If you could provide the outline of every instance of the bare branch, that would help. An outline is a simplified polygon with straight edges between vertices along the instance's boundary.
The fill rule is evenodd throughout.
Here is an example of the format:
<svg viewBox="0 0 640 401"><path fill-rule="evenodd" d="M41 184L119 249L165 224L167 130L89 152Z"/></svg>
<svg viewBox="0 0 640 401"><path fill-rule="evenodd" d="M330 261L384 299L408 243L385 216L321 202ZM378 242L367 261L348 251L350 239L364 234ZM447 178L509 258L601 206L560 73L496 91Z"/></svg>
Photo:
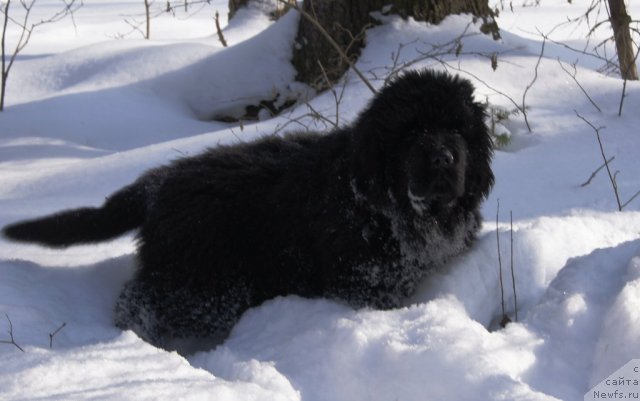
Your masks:
<svg viewBox="0 0 640 401"><path fill-rule="evenodd" d="M341 100L343 96L346 86L346 84L342 86L342 89L340 95L338 95L335 89L335 85L331 83L327 73L325 69L319 59L317 61L322 72L325 80L334 98L336 111L335 116L335 123L333 123L334 128L338 128L339 124L340 106ZM312 111L314 110L308 105Z"/></svg>
<svg viewBox="0 0 640 401"><path fill-rule="evenodd" d="M600 108L593 100L584 88L577 79L576 77L577 75L577 71L576 64L572 64L573 70L573 72L568 71L560 60L560 58L556 58L561 68L570 76L590 102L599 112L603 111Z"/></svg>
<svg viewBox="0 0 640 401"><path fill-rule="evenodd" d="M515 276L514 269L514 258L513 243L514 245L513 236L513 214L511 210L510 213L510 249L511 257L510 264L512 280L513 293L514 297L515 321L518 322L518 309L517 296Z"/></svg>
<svg viewBox="0 0 640 401"><path fill-rule="evenodd" d="M10 8L11 0L7 0L2 11L4 15L0 52L1 50L2 66L0 88L0 111L4 110L4 102L6 90L6 83L11 69L18 55L28 44L35 29L42 25L59 21L74 12L83 5L82 0L62 0L64 6L48 18L39 21L35 23L29 23L32 9L37 0L19 0L24 12L22 19L18 21L10 16ZM18 26L21 30L12 53L7 61L7 55L5 37L9 22Z"/></svg>
<svg viewBox="0 0 640 401"><path fill-rule="evenodd" d="M525 105L519 103L511 97L502 91L494 87L475 74L469 71L453 65L443 60L439 60L445 67L450 68L457 71L462 72L470 76L490 90L504 97L512 103L517 110L526 115L527 109ZM530 133L532 129L528 126Z"/></svg>
<svg viewBox="0 0 640 401"><path fill-rule="evenodd" d="M150 4L149 0L144 0L145 16L145 27L144 38L148 40L149 38L150 40Z"/></svg>
<svg viewBox="0 0 640 401"><path fill-rule="evenodd" d="M123 21L132 28L130 32L126 34L122 34L122 37L126 36L130 33L134 32L138 32L143 38L147 39L145 32L146 31L143 31L141 27L145 22L134 20L136 19L129 19L125 18Z"/></svg>
<svg viewBox="0 0 640 401"><path fill-rule="evenodd" d="M5 40L9 19L9 14L10 0L5 3L3 25L2 31L2 35L0 39L1 62L0 81L0 111L4 110L4 97L6 85L6 80L8 76L8 70L6 67L6 60L5 56L6 52L5 44Z"/></svg>
<svg viewBox="0 0 640 401"><path fill-rule="evenodd" d="M627 78L625 78L623 82L623 86L619 105L618 116L621 116L625 97L626 97L626 92ZM640 46L638 46L638 49L635 54L632 65L636 66L635 65L637 62L638 57L640 53Z"/></svg>
<svg viewBox="0 0 640 401"><path fill-rule="evenodd" d="M19 345L16 342L14 338L13 331L13 325L7 313L5 313L6 318L9 324L9 328L8 333L10 337L10 340L0 340L0 343L13 345L20 350L20 351L25 352L23 348Z"/></svg>
<svg viewBox="0 0 640 401"><path fill-rule="evenodd" d="M205 8L206 6L211 5L211 0L197 0L189 1L185 0L176 2L167 1L162 7L154 7L155 2L151 0L144 0L144 12L132 14L124 15L124 22L132 28L129 32L121 33L112 36L116 38L121 39L135 32L139 33L144 39L150 39L150 25L152 20L164 14L170 14L175 17L177 10L184 9L184 12L189 14L186 18L190 17ZM199 8L194 11L189 11L194 5L199 5ZM143 24L146 27L142 28Z"/></svg>
<svg viewBox="0 0 640 401"><path fill-rule="evenodd" d="M311 130L309 126L302 121L310 117L314 121L323 123L325 129L329 128L332 129L338 128L339 124L339 114L340 106L346 86L346 82L342 87L339 95L335 90L335 84L329 84L335 101L335 121L326 116L321 112L315 109L308 101L304 101L304 105L308 108L309 112L298 116L295 118L289 118L287 122L276 127L273 133L278 133L286 129L289 125L294 124L298 125L308 131Z"/></svg>
<svg viewBox="0 0 640 401"><path fill-rule="evenodd" d="M182 0L182 4L176 5L172 4L171 1L167 1L166 6L163 12L174 14L178 8L183 8L184 12L188 12L190 7L200 4L201 8L211 4L211 0ZM180 1L177 2L180 3Z"/></svg>
<svg viewBox="0 0 640 401"><path fill-rule="evenodd" d="M537 80L539 67L544 54L546 43L546 39L544 38L541 46L541 50L536 63L534 70L534 76L531 81L526 87L523 94L522 98L522 102L520 110L522 111L525 121L527 127L530 133L532 130L528 120L528 116L526 110L526 98L527 94L531 88Z"/></svg>
<svg viewBox="0 0 640 401"><path fill-rule="evenodd" d="M222 30L219 21L219 14L217 10L216 9L215 17L214 17L216 29L217 34L220 41L223 46L224 47L228 47L228 45L222 32Z"/></svg>
<svg viewBox="0 0 640 401"><path fill-rule="evenodd" d="M586 181L580 185L580 187L584 187L588 186L595 177L599 171L601 171L606 165L611 163L615 158L615 156L612 156L612 157L605 161L605 163L600 166L593 172L591 174L587 181Z"/></svg>
<svg viewBox="0 0 640 401"><path fill-rule="evenodd" d="M463 40L479 34L477 33L468 33L471 24L467 24L462 32L456 37L444 43L438 44L425 44L432 49L423 51L417 50L420 56L405 62L400 62L400 54L407 44L400 44L396 52L392 53L392 63L391 68L387 67L383 68L388 72L384 80L384 86L403 70L426 60L433 60L439 63L447 69L451 69L468 75L472 77L490 90L508 99L514 106L519 111L525 116L525 122L530 133L532 130L527 118L526 95L526 90L520 103L502 91L491 85L472 72L455 65L445 59L446 56L456 55L456 57L465 56L472 56L485 58L492 64L492 68L496 69L498 57L518 49L511 49L501 52L484 53L464 50ZM527 88L527 92L532 87L537 78L537 65L536 68L536 75ZM539 57L538 66L543 55L544 47ZM375 77L376 72L372 71Z"/></svg>
<svg viewBox="0 0 640 401"><path fill-rule="evenodd" d="M595 127L592 123L582 116L574 109L575 114L595 131L602 157L605 163L604 164L610 179L615 196L619 211L622 211L622 204L621 204L616 181L610 169L601 139L600 134L600 130L606 127Z"/></svg>
<svg viewBox="0 0 640 401"><path fill-rule="evenodd" d="M630 199L621 205L621 209L622 207L623 209L629 204L637 197L640 195L640 190L638 190Z"/></svg>
<svg viewBox="0 0 640 401"><path fill-rule="evenodd" d="M502 264L500 244L499 219L500 204L498 198L497 202L496 217L496 228L497 250L498 255L499 275L499 281L500 287L501 301L502 319L500 323L502 327L505 327L509 320L506 314L505 310L504 289L502 269Z"/></svg>
<svg viewBox="0 0 640 401"><path fill-rule="evenodd" d="M53 339L55 335L59 333L65 326L66 328L66 323L62 323L62 325L57 328L54 332L50 333L49 334L49 341L50 349L52 349L53 343Z"/></svg>

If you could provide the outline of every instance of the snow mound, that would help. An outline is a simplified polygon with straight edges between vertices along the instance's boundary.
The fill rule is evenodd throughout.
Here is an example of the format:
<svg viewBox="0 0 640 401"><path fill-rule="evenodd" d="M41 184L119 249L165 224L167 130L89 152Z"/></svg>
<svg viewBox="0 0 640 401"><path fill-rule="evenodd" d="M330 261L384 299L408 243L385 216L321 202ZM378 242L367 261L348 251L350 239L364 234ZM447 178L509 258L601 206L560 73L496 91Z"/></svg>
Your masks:
<svg viewBox="0 0 640 401"><path fill-rule="evenodd" d="M0 399L5 400L174 400L470 400L581 400L586 391L640 353L640 202L637 198L619 212L608 175L602 170L583 185L603 162L594 131L575 112L599 127L606 156L616 156L611 165L623 203L640 189L639 127L640 84L628 81L623 116L617 115L623 81L598 73L598 61L548 42L526 101L530 133L521 112L500 123L509 134L509 142L494 154L496 185L482 209L485 225L472 249L426 281L405 307L390 311L354 310L337 302L292 296L274 299L247 312L225 342L212 349L185 357L155 348L113 326L113 306L124 283L135 273L135 243L132 234L108 243L57 250L0 241ZM66 25L49 25L33 37L32 52L17 60L9 80L7 109L0 115L0 225L65 208L99 204L113 191L131 182L146 169L217 145L249 140L284 129L324 129L349 123L373 96L351 71L338 85L336 94L325 92L279 117L241 125L207 121L220 116L239 117L248 105L267 100L282 102L304 93L289 62L298 16L291 12L278 22L271 21L260 7L243 10L223 29L231 47L223 48L215 38L210 16L176 21L159 17L155 40L108 40L122 25L120 11L139 9L138 1L104 1L88 3L77 16L78 45L51 39L74 37ZM481 34L468 16L453 16L438 27L387 15L369 32L358 66L377 88L400 67L445 69L473 80L478 100L511 111L533 78L542 45L536 25L546 32L577 8L559 1L501 14L502 40L497 42ZM559 39L583 46L583 28L553 31ZM434 57L433 51L454 44L461 37L462 52ZM575 74L591 101L562 68L577 61ZM499 327L503 312L515 321L517 299L518 321ZM214 0L211 4L225 14L227 1ZM498 69L494 71L487 55L499 54ZM514 294L510 264L512 237L515 284ZM503 291L501 287L497 239L500 239ZM313 117L313 109L324 113L331 122ZM507 210L514 216L512 232Z"/></svg>

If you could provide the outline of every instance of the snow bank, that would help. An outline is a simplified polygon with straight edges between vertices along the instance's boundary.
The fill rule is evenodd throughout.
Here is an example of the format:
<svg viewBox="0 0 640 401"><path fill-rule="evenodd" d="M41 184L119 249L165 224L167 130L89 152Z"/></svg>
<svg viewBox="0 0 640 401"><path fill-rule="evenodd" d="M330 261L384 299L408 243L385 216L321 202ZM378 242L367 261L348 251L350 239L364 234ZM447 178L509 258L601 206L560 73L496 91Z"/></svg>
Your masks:
<svg viewBox="0 0 640 401"><path fill-rule="evenodd" d="M8 357L1 368L0 384L6 399L73 400L99 399L104 400L155 400L160 399L201 400L207 399L224 400L263 400L284 401L300 399L292 388L267 381L262 386L252 382L239 382L231 383L214 377L202 369L195 369L183 358L176 354L163 352L143 342L131 332L124 332L108 343L102 343L56 352L40 349L31 350L24 354L14 354ZM25 370L18 375L13 372L16 362ZM11 371L5 368L12 365Z"/></svg>
<svg viewBox="0 0 640 401"><path fill-rule="evenodd" d="M635 200L619 213L608 177L601 170L587 186L581 186L602 162L594 131L576 116L576 111L601 129L602 142L612 161L622 199L627 201L640 187L637 128L640 123L640 85L628 82L623 117L616 116L622 81L599 74L594 60L580 56L576 76L602 109L599 113L557 62L572 63L578 56L548 42L536 82L525 99L533 132L529 134L521 114L503 123L511 142L495 154L496 187L482 209L486 222L474 248L428 280L403 309L389 311L353 310L335 301L280 297L247 312L224 343L210 350L185 357L154 348L112 324L112 309L121 287L135 271L135 246L130 236L95 246L80 246L61 251L0 241L0 340L9 340L10 320L16 345L0 342L0 397L4 400L139 400L143 399L290 400L581 400L586 391L640 352L640 201ZM305 104L278 118L241 126L203 121L204 116L241 113L247 99L253 102L279 93L284 98L299 91L288 60L297 17L293 13L275 24L256 9L244 11L224 29L232 46L224 50L212 35L210 18L195 18L179 40L168 19L161 20L157 40L110 40L104 29L119 30L118 7L135 8L137 1L90 3L76 21L81 38L76 47L34 35L33 52L18 61L9 82L8 107L0 116L0 224L65 208L96 204L148 168L216 144L250 140L285 127L325 129L324 123L301 117L310 111ZM448 69L468 76L476 85L478 99L510 110L531 81L542 43L533 26L550 27L576 9L560 2L502 15L503 41L497 42L481 35L468 17L453 17L437 27L389 16L370 32L358 66L378 87L391 70L465 33L462 54L422 59L411 66ZM346 125L372 96L353 74L347 75L340 105L329 92L312 99L309 105ZM519 320L500 329L502 310L495 217L499 198L501 211L498 220L506 314L515 319L515 299L510 277L511 233L507 211L513 210L513 257ZM581 41L581 32L558 30L559 39ZM50 25L45 32L69 37L68 27ZM484 54L500 53L498 70L494 72Z"/></svg>

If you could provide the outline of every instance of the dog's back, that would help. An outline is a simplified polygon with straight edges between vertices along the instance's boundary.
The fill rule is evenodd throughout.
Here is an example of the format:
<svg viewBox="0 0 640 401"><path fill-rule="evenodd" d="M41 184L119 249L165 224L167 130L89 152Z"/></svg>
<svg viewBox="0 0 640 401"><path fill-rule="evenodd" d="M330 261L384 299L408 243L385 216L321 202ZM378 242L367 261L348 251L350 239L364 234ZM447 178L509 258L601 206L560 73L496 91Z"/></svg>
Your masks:
<svg viewBox="0 0 640 401"><path fill-rule="evenodd" d="M231 207L236 210L244 205L247 217L251 215L250 211L266 207L275 202L286 202L286 195L279 200L265 199L276 185L281 185L283 180L301 181L309 172L310 167L314 162L310 156L319 157L313 150L322 136L318 135L296 135L283 138L274 136L266 137L257 141L233 146L220 146L193 157L179 159L168 165L150 170L133 183L110 195L101 207L86 207L64 211L51 215L12 224L3 228L2 233L6 238L16 241L33 243L56 248L62 248L77 244L94 243L113 239L129 231L143 227L146 221L151 221L151 225L141 237L144 243L147 238L176 237L185 228L192 237L197 226L183 223L190 219L189 215L217 215L216 224L206 228L209 232L225 220L225 208ZM240 225L244 229L252 224L248 221L229 222L227 229ZM164 224L173 219L180 221L158 227L152 223L162 220ZM289 194L293 202L301 200L294 194ZM299 205L283 205L290 208Z"/></svg>

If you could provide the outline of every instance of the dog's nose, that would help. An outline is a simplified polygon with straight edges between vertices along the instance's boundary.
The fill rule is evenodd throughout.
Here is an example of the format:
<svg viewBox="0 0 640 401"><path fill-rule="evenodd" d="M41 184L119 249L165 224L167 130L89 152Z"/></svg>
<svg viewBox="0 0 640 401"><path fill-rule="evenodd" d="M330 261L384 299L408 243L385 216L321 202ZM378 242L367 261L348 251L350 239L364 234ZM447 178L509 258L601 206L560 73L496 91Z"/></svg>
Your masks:
<svg viewBox="0 0 640 401"><path fill-rule="evenodd" d="M454 158L451 152L447 148L443 147L431 155L431 163L434 168L444 168L449 166L453 164Z"/></svg>

